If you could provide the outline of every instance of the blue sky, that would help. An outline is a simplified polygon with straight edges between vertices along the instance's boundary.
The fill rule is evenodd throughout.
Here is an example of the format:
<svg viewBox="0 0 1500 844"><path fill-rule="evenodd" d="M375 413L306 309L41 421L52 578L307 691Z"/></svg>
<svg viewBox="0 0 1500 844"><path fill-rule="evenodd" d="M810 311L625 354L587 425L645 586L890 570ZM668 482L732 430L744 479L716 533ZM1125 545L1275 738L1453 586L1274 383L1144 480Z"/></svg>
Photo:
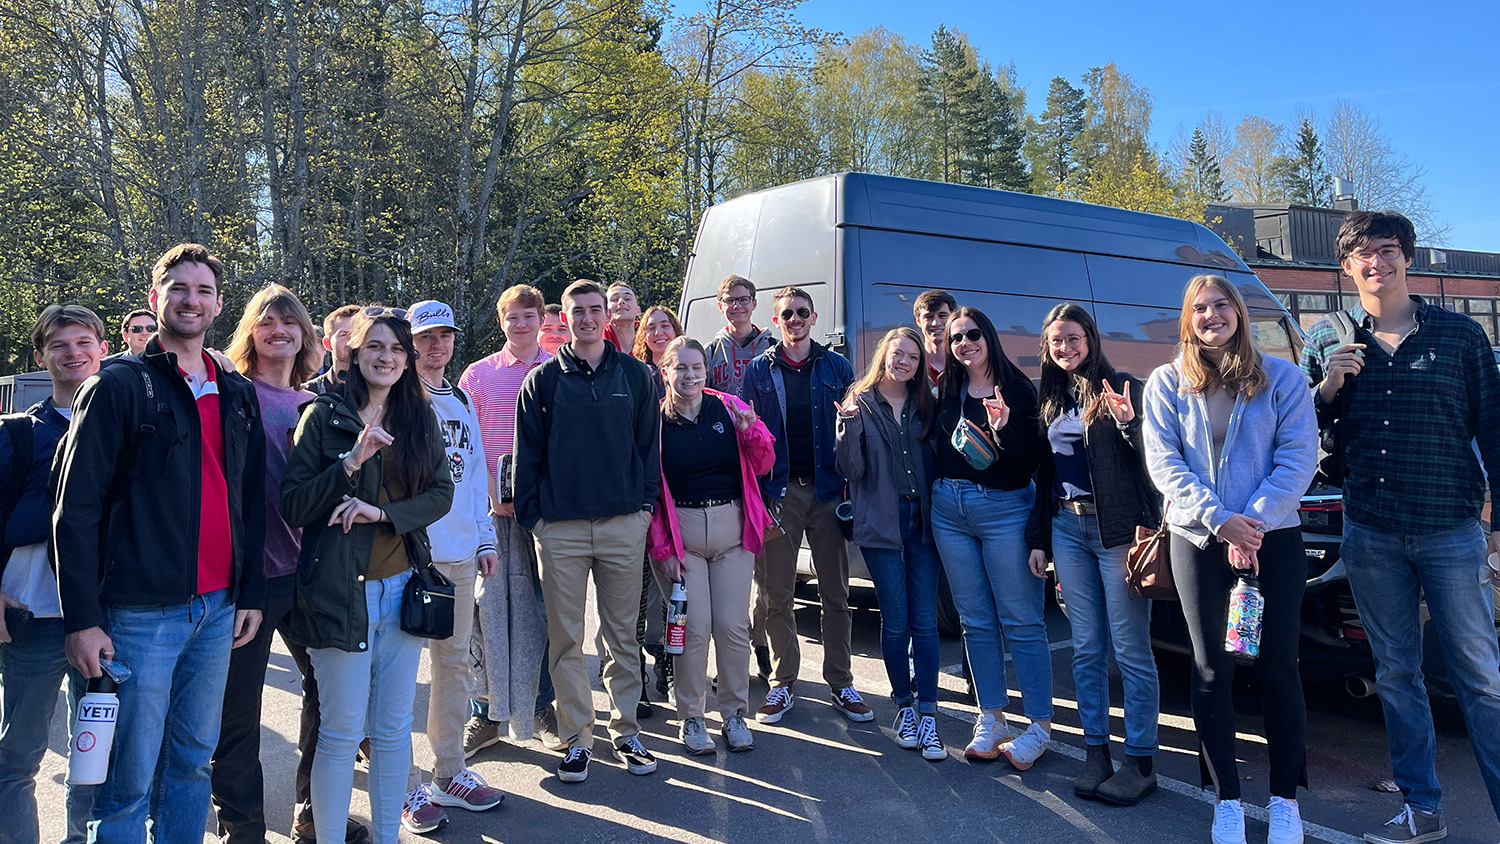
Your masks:
<svg viewBox="0 0 1500 844"><path fill-rule="evenodd" d="M1436 218L1451 225L1449 247L1500 252L1500 69L1495 63L1495 35L1500 26L1500 5L1492 2L1353 3L1322 0L1242 0L1238 2L1093 2L1001 2L997 0L807 0L798 13L803 23L851 35L879 25L925 46L939 23L964 31L981 56L996 65L1014 61L1033 112L1042 106L1051 77L1062 75L1078 86L1087 68L1112 62L1154 95L1153 139L1163 148L1181 123L1190 129L1210 110L1217 111L1231 130L1247 112L1285 124L1292 123L1299 106L1310 107L1322 120L1339 97L1353 101L1377 120L1396 148L1423 167Z"/></svg>

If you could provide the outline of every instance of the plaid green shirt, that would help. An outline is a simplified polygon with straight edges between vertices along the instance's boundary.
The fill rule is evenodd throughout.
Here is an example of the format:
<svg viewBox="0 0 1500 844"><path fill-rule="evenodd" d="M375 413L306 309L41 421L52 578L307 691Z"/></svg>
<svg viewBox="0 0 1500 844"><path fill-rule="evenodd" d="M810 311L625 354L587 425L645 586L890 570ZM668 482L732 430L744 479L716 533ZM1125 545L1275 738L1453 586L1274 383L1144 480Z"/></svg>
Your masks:
<svg viewBox="0 0 1500 844"><path fill-rule="evenodd" d="M1356 325L1356 340L1365 344L1363 371L1346 381L1343 391L1351 391L1348 417L1343 421L1344 459L1347 474L1343 485L1345 516L1357 523L1403 534L1421 535L1461 527L1479 518L1484 501L1484 477L1472 443L1476 438L1493 488L1500 480L1500 376L1487 335L1473 319L1412 297L1418 304L1416 327L1389 356L1372 335L1373 320L1359 304L1348 310ZM1327 359L1339 345L1331 319L1325 318L1308 331L1301 364L1314 387L1314 402L1321 427L1331 424L1340 402L1328 407L1317 395L1316 385L1322 381Z"/></svg>

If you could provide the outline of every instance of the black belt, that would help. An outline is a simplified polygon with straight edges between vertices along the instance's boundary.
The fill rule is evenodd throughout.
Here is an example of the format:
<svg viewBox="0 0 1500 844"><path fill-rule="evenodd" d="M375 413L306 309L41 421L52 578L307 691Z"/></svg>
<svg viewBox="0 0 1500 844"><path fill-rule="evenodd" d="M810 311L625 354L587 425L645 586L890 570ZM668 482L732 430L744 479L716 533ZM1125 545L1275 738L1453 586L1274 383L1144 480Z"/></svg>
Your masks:
<svg viewBox="0 0 1500 844"><path fill-rule="evenodd" d="M703 499L699 500L690 500L674 501L675 506L680 509L705 509L713 507L733 504L737 503L737 499Z"/></svg>
<svg viewBox="0 0 1500 844"><path fill-rule="evenodd" d="M1078 515L1090 515L1098 513L1093 500L1062 499L1060 503L1062 507Z"/></svg>

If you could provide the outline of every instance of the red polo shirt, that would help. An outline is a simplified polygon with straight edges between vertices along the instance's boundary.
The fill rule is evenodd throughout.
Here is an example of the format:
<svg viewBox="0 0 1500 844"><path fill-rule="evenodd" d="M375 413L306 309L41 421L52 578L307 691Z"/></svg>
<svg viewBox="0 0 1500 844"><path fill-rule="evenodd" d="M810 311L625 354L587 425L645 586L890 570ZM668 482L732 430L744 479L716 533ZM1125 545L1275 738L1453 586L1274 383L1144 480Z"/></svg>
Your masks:
<svg viewBox="0 0 1500 844"><path fill-rule="evenodd" d="M200 422L201 447L200 518L198 550L197 593L204 594L229 587L233 568L232 547L224 441L215 364L205 351L203 357L208 379L200 381L179 368L195 398Z"/></svg>

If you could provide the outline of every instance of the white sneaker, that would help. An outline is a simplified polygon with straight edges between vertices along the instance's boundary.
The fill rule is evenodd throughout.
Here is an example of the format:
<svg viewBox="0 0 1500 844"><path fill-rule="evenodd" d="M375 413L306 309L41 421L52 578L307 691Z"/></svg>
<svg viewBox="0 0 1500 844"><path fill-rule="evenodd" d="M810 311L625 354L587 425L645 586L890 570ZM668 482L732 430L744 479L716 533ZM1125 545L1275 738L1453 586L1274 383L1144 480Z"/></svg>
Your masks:
<svg viewBox="0 0 1500 844"><path fill-rule="evenodd" d="M1212 844L1246 844L1244 810L1240 800L1221 800L1216 803L1212 831Z"/></svg>
<svg viewBox="0 0 1500 844"><path fill-rule="evenodd" d="M1297 801L1272 796L1269 805L1269 831L1268 844L1304 844L1304 833Z"/></svg>
<svg viewBox="0 0 1500 844"><path fill-rule="evenodd" d="M1016 770L1027 771L1046 750L1050 741L1050 732L1034 721L1027 730L1002 746L1001 751Z"/></svg>
<svg viewBox="0 0 1500 844"><path fill-rule="evenodd" d="M1000 746L1012 736L1003 715L999 718L989 712L981 712L976 721L972 740L965 749L964 754L967 759L988 761L996 759L1000 753Z"/></svg>

